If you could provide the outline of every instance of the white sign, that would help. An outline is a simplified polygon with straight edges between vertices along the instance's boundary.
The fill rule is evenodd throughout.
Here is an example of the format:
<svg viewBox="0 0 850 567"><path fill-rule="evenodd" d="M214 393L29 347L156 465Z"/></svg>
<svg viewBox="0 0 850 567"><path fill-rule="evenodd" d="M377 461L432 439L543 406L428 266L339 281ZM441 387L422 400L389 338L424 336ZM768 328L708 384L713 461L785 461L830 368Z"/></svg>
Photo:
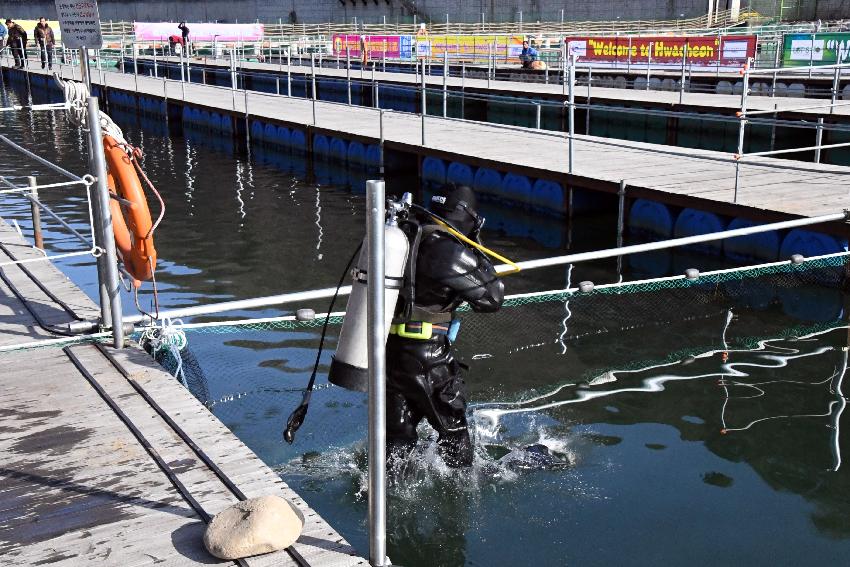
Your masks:
<svg viewBox="0 0 850 567"><path fill-rule="evenodd" d="M816 61L823 61L824 39L817 39L813 40L809 39L805 40L792 39L791 52L791 60Z"/></svg>
<svg viewBox="0 0 850 567"><path fill-rule="evenodd" d="M98 8L96 0L55 0L58 19L62 33L62 43L69 48L79 48L84 47L92 49L100 49L103 45Z"/></svg>

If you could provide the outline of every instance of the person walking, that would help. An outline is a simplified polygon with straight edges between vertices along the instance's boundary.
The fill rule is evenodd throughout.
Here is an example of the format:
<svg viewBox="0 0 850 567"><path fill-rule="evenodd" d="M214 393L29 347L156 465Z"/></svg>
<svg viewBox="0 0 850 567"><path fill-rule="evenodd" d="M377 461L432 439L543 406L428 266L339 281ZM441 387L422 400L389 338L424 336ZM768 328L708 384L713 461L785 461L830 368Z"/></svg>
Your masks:
<svg viewBox="0 0 850 567"><path fill-rule="evenodd" d="M53 57L53 53L55 49L55 40L54 33L44 17L41 17L34 30L34 35L39 51L42 70L46 65L49 70L52 70Z"/></svg>
<svg viewBox="0 0 850 567"><path fill-rule="evenodd" d="M6 19L5 24L8 30L7 43L12 53L15 63L14 67L18 69L23 68L26 57L26 51L27 35L25 31L21 26L10 19Z"/></svg>

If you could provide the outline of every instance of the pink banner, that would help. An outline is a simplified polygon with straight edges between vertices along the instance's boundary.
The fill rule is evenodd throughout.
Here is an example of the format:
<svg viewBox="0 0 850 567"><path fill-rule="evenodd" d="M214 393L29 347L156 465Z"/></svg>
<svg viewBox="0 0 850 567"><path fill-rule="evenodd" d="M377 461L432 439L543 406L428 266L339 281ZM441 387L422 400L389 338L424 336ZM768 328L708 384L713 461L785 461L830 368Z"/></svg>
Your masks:
<svg viewBox="0 0 850 567"><path fill-rule="evenodd" d="M240 24L192 23L186 23L189 30L189 41L255 41L262 40L264 33L264 25L258 23ZM147 22L135 22L134 27L136 40L150 41L155 40L164 40L173 35L181 35L181 30L177 28L178 23L164 22L151 23Z"/></svg>

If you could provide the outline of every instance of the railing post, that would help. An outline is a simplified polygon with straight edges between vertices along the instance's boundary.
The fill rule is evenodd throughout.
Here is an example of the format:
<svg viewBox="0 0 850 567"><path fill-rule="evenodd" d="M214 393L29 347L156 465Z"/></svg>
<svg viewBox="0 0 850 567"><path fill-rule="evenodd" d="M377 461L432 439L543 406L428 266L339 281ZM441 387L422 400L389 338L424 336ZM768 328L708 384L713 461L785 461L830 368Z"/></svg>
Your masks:
<svg viewBox="0 0 850 567"><path fill-rule="evenodd" d="M421 144L423 147L426 145L425 124L425 119L427 111L426 104L426 80L424 70L424 59L423 62L423 71L421 75Z"/></svg>
<svg viewBox="0 0 850 567"><path fill-rule="evenodd" d="M737 197L739 189L740 173L740 161L743 154L743 150L745 134L745 127L747 122L746 115L747 103L749 91L749 82L750 66L752 62L752 58L748 58L743 70L743 78L738 141L737 152L735 159L735 184L734 189L733 202L737 204Z"/></svg>
<svg viewBox="0 0 850 567"><path fill-rule="evenodd" d="M444 51L444 57L442 95L442 114L445 119L447 116L447 79L449 67L448 64L448 55L447 51Z"/></svg>
<svg viewBox="0 0 850 567"><path fill-rule="evenodd" d="M386 343L385 310L385 182L370 180L367 184L368 222L367 233L368 255L367 308L368 329L367 346L369 354L368 369L369 378L368 395L369 422L368 426L369 436L368 458L369 480L368 503L370 563L374 566L386 566L386 413L385 355Z"/></svg>
<svg viewBox="0 0 850 567"><path fill-rule="evenodd" d="M346 73L347 93L347 97L348 105L352 105L351 84L351 68L350 51L350 47L346 47Z"/></svg>
<svg viewBox="0 0 850 567"><path fill-rule="evenodd" d="M649 91L649 85L651 73L651 69L652 51L654 44L654 42L649 42L649 48L647 54L647 60L646 83L646 88L645 90Z"/></svg>
<svg viewBox="0 0 850 567"><path fill-rule="evenodd" d="M124 339L122 320L122 311L116 249L112 224L109 193L99 111L97 98L88 96L88 122L91 152L91 159L96 179L96 190L97 198L95 206L99 209L100 235L105 257L105 283L108 294L111 318L111 324L113 335L113 346L118 349L123 347Z"/></svg>
<svg viewBox="0 0 850 567"><path fill-rule="evenodd" d="M568 124L569 130L568 153L569 161L568 170L572 175L574 168L574 141L575 129L574 120L575 98L575 68L576 60L575 56L571 56L568 74L569 89L568 112Z"/></svg>
<svg viewBox="0 0 850 567"><path fill-rule="evenodd" d="M316 100L317 96L316 87L315 64L315 53L311 53L311 80L312 112L313 124L315 127L317 123L316 114Z"/></svg>
<svg viewBox="0 0 850 567"><path fill-rule="evenodd" d="M778 71L774 68L773 74L771 90L771 98L774 98L776 95L776 88Z"/></svg>
<svg viewBox="0 0 850 567"><path fill-rule="evenodd" d="M153 60L153 65L154 77L158 79L158 69L156 53L156 48L155 43L152 42Z"/></svg>
<svg viewBox="0 0 850 567"><path fill-rule="evenodd" d="M384 177L385 170L384 151L384 111L379 109L379 174L382 180Z"/></svg>
<svg viewBox="0 0 850 567"><path fill-rule="evenodd" d="M623 245L625 212L625 205L626 185L625 180L621 180L619 185L618 194L618 210L617 233L617 248L621 248ZM621 273L622 269L622 256L617 256L617 269L618 277Z"/></svg>
<svg viewBox="0 0 850 567"><path fill-rule="evenodd" d="M292 90L291 69L291 45L287 52L287 96L290 97L292 96Z"/></svg>
<svg viewBox="0 0 850 567"><path fill-rule="evenodd" d="M814 157L814 163L821 163L821 150L823 131L824 117L819 117L817 121L816 134L816 147Z"/></svg>
<svg viewBox="0 0 850 567"><path fill-rule="evenodd" d="M686 75L686 63L688 44L686 41L683 51L681 70L681 74L679 94L679 104L682 105L683 101L683 96L685 91Z"/></svg>
<svg viewBox="0 0 850 567"><path fill-rule="evenodd" d="M831 98L831 104L834 105L830 107L830 114L834 114L834 106L836 102L840 86L840 74L841 68L837 66L834 70L834 73Z"/></svg>
<svg viewBox="0 0 850 567"><path fill-rule="evenodd" d="M536 129L540 130L541 128L541 106L539 103L535 103L535 119Z"/></svg>
<svg viewBox="0 0 850 567"><path fill-rule="evenodd" d="M561 49L562 69L562 94L566 94L568 78L567 76L568 62L567 55L568 57L566 39L565 39Z"/></svg>
<svg viewBox="0 0 850 567"><path fill-rule="evenodd" d="M36 202L39 198L37 187L37 181L35 176L28 176L28 185L30 188L30 196L36 201L30 201L34 236L34 243L36 247L42 250L44 249L42 230L41 224L40 209Z"/></svg>

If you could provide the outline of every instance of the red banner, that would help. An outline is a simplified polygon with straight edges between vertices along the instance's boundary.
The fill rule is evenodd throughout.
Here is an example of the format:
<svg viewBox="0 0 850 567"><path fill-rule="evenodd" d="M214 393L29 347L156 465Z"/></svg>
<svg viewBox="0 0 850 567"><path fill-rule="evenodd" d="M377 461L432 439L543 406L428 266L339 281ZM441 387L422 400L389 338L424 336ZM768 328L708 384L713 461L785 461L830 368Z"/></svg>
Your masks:
<svg viewBox="0 0 850 567"><path fill-rule="evenodd" d="M683 57L688 65L713 67L718 66L736 66L743 65L749 57L754 57L756 50L756 36L691 36L687 37L667 36L635 36L631 37L611 36L595 36L591 37L568 37L566 40L569 52L578 56L578 62L595 62L617 64L636 64L681 65Z"/></svg>

